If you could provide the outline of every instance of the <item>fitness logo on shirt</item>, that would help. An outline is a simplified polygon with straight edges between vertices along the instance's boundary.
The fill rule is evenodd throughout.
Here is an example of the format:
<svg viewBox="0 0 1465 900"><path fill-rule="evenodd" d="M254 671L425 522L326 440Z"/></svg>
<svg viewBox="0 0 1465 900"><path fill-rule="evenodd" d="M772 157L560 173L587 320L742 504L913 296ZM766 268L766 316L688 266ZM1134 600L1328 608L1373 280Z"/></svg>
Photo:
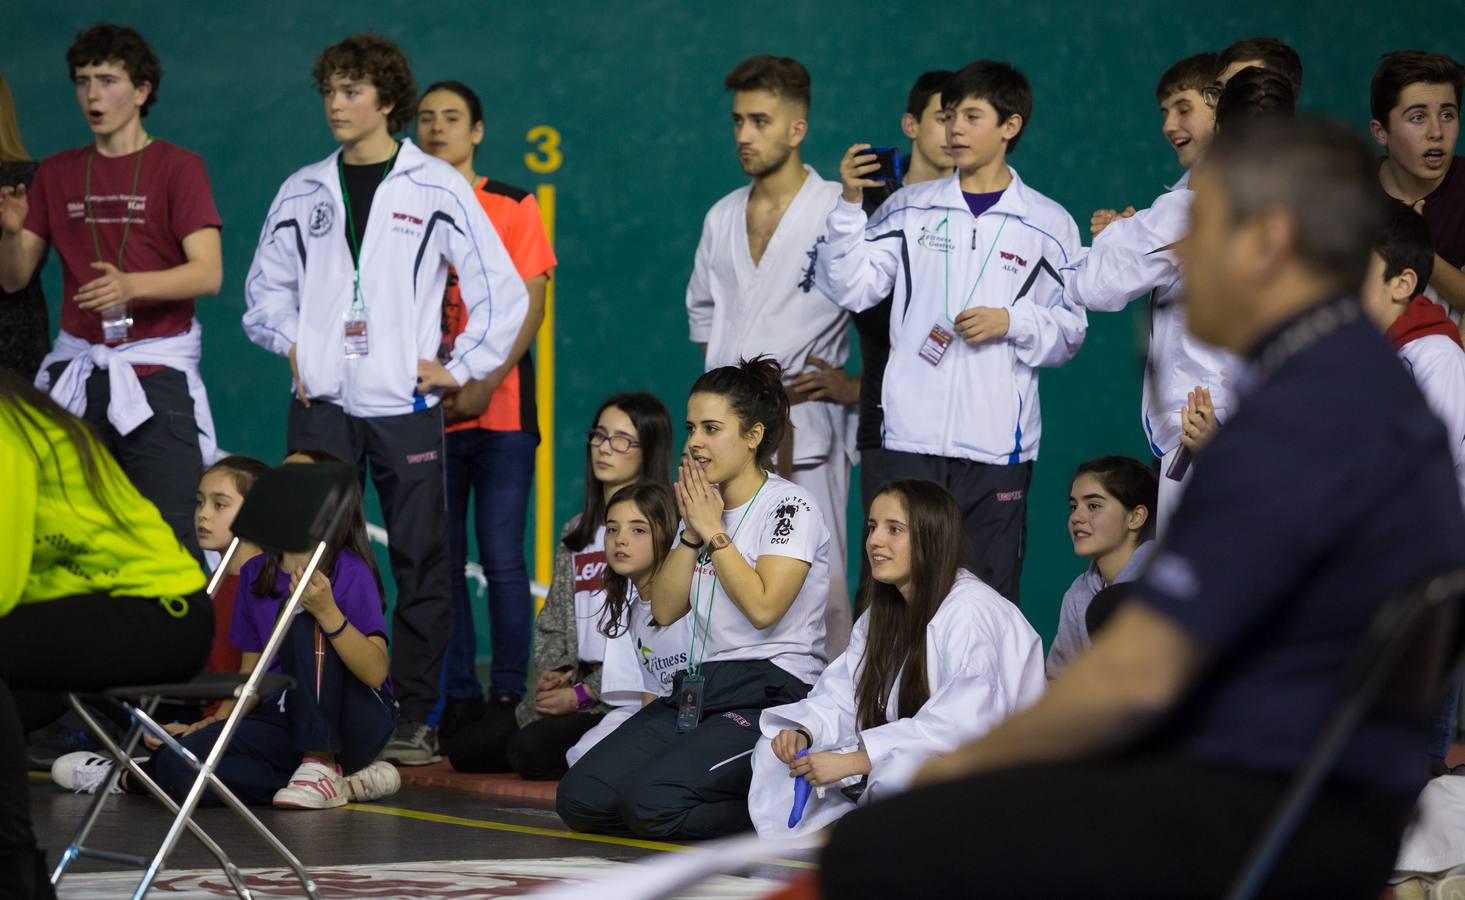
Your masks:
<svg viewBox="0 0 1465 900"><path fill-rule="evenodd" d="M918 246L923 249L944 253L951 253L954 249L954 242L951 238L931 231L922 225L917 241Z"/></svg>
<svg viewBox="0 0 1465 900"><path fill-rule="evenodd" d="M809 506L799 497L789 497L781 500L774 511L775 524L772 531L771 544L789 544L795 531L797 516L801 510L806 513L811 513Z"/></svg>
<svg viewBox="0 0 1465 900"><path fill-rule="evenodd" d="M638 636L636 640L638 658L641 664L657 681L665 693L670 693L675 674L687 665L689 654L685 651L676 652L657 656L653 647L644 644Z"/></svg>

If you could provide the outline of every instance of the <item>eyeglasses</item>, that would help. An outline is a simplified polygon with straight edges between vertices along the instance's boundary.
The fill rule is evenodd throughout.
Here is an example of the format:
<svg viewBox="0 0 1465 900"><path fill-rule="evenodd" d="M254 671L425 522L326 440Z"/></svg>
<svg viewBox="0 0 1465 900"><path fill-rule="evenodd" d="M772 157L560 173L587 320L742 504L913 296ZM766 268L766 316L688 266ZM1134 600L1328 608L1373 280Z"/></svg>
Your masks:
<svg viewBox="0 0 1465 900"><path fill-rule="evenodd" d="M612 450L618 453L628 453L632 448L641 447L640 443L624 435L618 434L612 435L600 428L592 428L587 433L587 439L590 446L597 448L608 441Z"/></svg>
<svg viewBox="0 0 1465 900"><path fill-rule="evenodd" d="M1200 90L1204 104L1213 109L1217 106L1220 97L1224 87L1218 79Z"/></svg>

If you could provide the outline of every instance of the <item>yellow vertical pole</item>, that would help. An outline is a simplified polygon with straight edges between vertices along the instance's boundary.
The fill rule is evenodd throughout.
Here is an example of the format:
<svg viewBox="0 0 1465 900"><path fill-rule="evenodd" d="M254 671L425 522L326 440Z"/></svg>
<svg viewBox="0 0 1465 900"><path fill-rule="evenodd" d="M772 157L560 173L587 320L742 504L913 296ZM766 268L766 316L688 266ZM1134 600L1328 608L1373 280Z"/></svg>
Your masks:
<svg viewBox="0 0 1465 900"><path fill-rule="evenodd" d="M554 508L554 417L555 371L554 341L555 279L551 278L546 286L544 317L536 338L536 400L541 439L536 452L535 535L534 577L539 583L548 585L552 579L555 535ZM541 184L536 193L545 229L552 247L555 239L555 189L553 185Z"/></svg>

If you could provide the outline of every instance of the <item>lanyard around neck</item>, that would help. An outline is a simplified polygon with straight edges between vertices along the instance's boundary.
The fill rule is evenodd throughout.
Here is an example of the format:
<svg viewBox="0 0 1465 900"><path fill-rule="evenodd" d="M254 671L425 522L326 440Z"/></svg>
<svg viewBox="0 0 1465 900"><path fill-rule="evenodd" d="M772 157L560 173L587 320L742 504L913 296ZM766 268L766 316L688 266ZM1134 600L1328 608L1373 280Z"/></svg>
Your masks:
<svg viewBox="0 0 1465 900"><path fill-rule="evenodd" d="M350 195L344 175L344 152L338 156L338 177L345 207L346 217L345 229L352 257L354 273L353 306L358 308L361 304L360 281L360 247L357 242L355 224ZM381 177L382 182L391 170L400 150L399 142L394 148L394 152L384 165Z"/></svg>
<svg viewBox="0 0 1465 900"><path fill-rule="evenodd" d="M116 268L125 271L124 262L124 255L132 218L131 201L135 198L139 182L142 159L145 151L152 141L152 137L147 137L142 147L137 152L130 192L123 202L124 212L124 222L122 236L117 255ZM97 262L104 262L100 246L99 234L91 200L91 179L93 160L97 152L93 146L88 153L85 171L84 194L84 206L94 246Z"/></svg>
<svg viewBox="0 0 1465 900"><path fill-rule="evenodd" d="M968 307L983 278L992 254L1009 219L1009 214L1003 213L1003 217L997 232L990 243L977 277L961 307L957 312L958 315ZM945 289L943 306L946 317L949 322L955 322L949 307L950 256L956 251L955 242L951 242L945 253ZM949 216L936 227L947 228L949 221ZM980 219L978 218L974 228L978 227ZM947 236L949 242L949 229Z"/></svg>
<svg viewBox="0 0 1465 900"><path fill-rule="evenodd" d="M715 600L716 582L714 565L714 578L706 612L706 623L703 629L701 651L700 655L696 653L697 640L696 627L700 597L700 587L702 579L702 568L699 564L697 568L697 580L693 595L693 610L694 615L692 641L688 656L688 674L699 675L701 663L705 656L710 631L712 607ZM756 492L749 501L731 535L731 540L735 540L742 526L768 479L766 472ZM710 565L710 553L707 559Z"/></svg>

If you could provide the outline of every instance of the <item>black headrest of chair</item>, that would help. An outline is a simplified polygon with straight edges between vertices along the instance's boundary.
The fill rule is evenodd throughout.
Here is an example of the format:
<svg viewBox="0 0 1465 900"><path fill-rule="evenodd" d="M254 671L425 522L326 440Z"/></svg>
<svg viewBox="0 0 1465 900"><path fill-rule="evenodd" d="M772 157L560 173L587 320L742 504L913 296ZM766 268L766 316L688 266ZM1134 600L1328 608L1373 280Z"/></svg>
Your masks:
<svg viewBox="0 0 1465 900"><path fill-rule="evenodd" d="M1130 593L1133 586L1132 582L1118 582L1105 587L1096 593L1086 610L1085 617L1086 629L1091 640L1102 629L1119 605Z"/></svg>
<svg viewBox="0 0 1465 900"><path fill-rule="evenodd" d="M272 469L257 479L248 494L233 524L232 530L237 537L265 549L301 553L313 551L319 542L329 537L342 517L350 512L352 499L357 488L355 470L348 466L336 463L285 464Z"/></svg>

